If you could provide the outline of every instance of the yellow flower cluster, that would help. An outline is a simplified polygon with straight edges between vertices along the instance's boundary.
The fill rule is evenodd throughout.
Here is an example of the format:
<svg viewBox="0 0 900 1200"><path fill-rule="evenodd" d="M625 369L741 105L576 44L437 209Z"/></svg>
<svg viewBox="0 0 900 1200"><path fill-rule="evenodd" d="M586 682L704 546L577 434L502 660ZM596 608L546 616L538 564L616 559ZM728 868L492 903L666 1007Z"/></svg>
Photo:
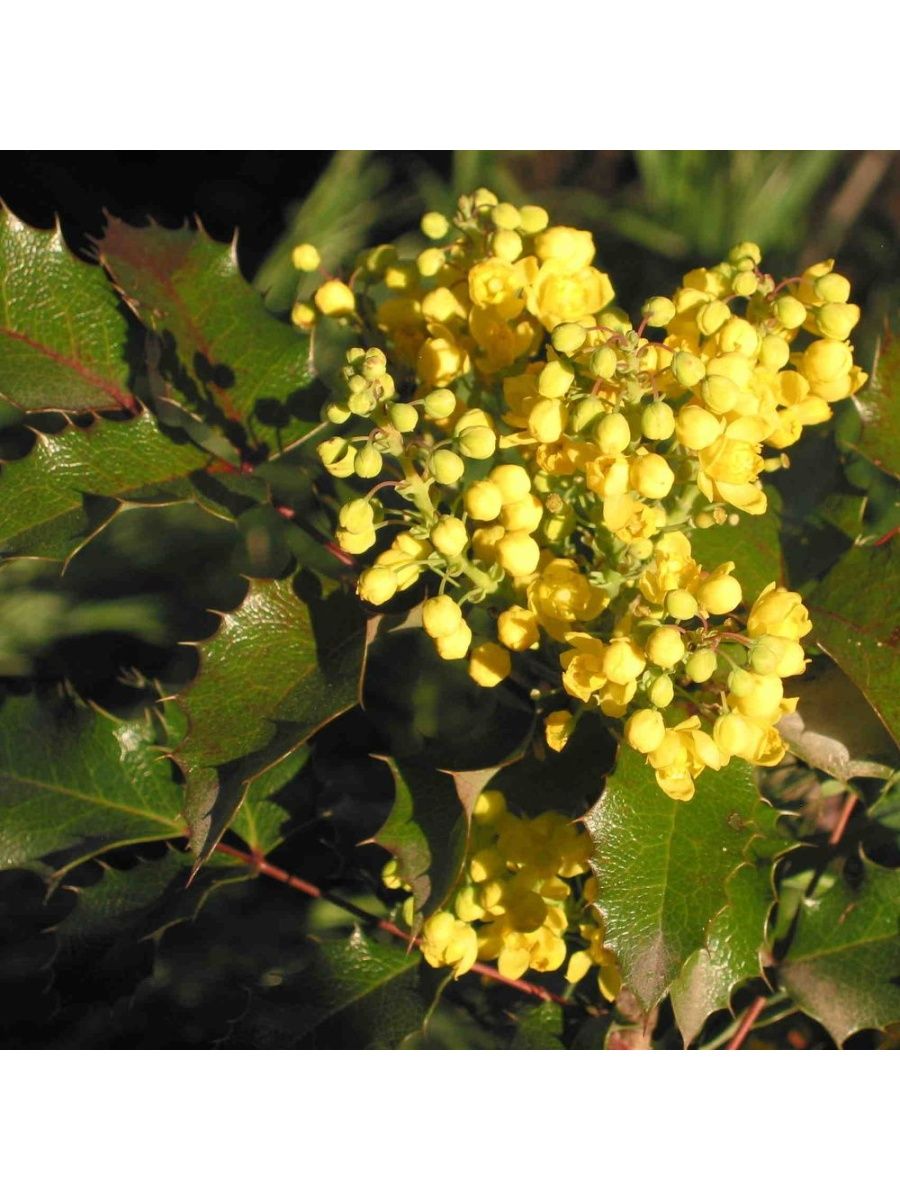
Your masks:
<svg viewBox="0 0 900 1200"><path fill-rule="evenodd" d="M593 878L588 878L591 843L587 834L556 811L547 811L532 819L511 814L502 793L492 790L481 793L473 809L472 838L463 876L446 908L434 913L424 921L420 945L427 962L434 967L451 967L456 977L471 969L475 961L494 962L503 977L517 980L528 971L549 972L561 970L569 957L566 976L572 984L581 980L594 964L599 968L598 980L602 993L611 1000L619 988L615 956L603 944L603 924L593 904L596 894ZM388 887L401 887L394 859L384 869L383 878ZM573 939L576 928L580 946L571 954L566 938ZM411 921L411 898L406 915Z"/></svg>
<svg viewBox="0 0 900 1200"><path fill-rule="evenodd" d="M650 297L636 326L614 305L611 281L594 263L595 246L589 232L552 224L543 208L511 205L481 189L461 198L454 218L427 213L420 228L430 244L412 257L384 245L362 254L349 284L326 278L296 321L341 321L359 332L322 415L340 429L317 446L323 468L336 479L364 481L358 495L340 505L336 538L344 554L373 556L360 565L358 595L376 607L430 577L421 611L422 624L443 659L463 660L476 683L492 688L514 673L543 709L548 744L561 751L585 708L627 721L625 737L649 758L661 787L673 798L689 799L698 773L737 755L755 763L773 763L784 750L773 726L792 701L784 700L781 679L804 670L799 640L809 628L799 597L771 584L745 619L733 562L704 572L691 556L691 531L764 513L763 473L789 465L784 451L865 381L848 340L860 317L846 280L828 259L779 284L762 270L759 246L741 242L718 266L690 271L671 295ZM299 270L316 270L317 252L305 244L294 255ZM794 614L787 626L760 616L782 603ZM449 946L457 934L444 922Z"/></svg>

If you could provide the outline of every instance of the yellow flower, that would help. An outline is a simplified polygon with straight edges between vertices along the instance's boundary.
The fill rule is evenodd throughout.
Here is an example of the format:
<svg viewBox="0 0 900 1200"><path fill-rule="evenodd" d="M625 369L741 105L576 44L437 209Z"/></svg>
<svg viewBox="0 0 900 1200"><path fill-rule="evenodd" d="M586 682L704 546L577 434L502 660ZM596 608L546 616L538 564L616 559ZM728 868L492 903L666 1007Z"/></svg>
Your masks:
<svg viewBox="0 0 900 1200"><path fill-rule="evenodd" d="M507 320L516 317L523 311L525 304L523 293L525 278L520 264L512 264L498 257L481 260L469 270L468 279L469 295L473 304L483 308L492 309L500 319Z"/></svg>
<svg viewBox="0 0 900 1200"><path fill-rule="evenodd" d="M602 590L593 586L581 572L575 562L569 559L551 559L542 569L540 573L528 586L528 603L541 626L556 640L563 641L575 622L592 620L600 614L608 603L608 598Z"/></svg>
<svg viewBox="0 0 900 1200"><path fill-rule="evenodd" d="M426 960L433 967L451 966L455 979L470 970L478 956L478 939L473 927L446 911L437 911L424 922L420 947Z"/></svg>
<svg viewBox="0 0 900 1200"><path fill-rule="evenodd" d="M560 324L580 321L597 313L611 302L615 294L608 276L595 268L587 266L572 272L564 270L555 259L544 263L535 271L531 268L527 291L528 309L548 331ZM530 260L522 260L526 265Z"/></svg>

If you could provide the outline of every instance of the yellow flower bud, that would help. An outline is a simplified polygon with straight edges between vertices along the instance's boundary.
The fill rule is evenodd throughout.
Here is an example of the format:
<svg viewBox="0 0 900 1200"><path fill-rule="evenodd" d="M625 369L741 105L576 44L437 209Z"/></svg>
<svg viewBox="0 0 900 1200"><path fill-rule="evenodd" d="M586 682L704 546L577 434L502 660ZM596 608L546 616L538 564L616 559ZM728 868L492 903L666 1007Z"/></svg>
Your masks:
<svg viewBox="0 0 900 1200"><path fill-rule="evenodd" d="M496 228L503 230L515 230L519 227L521 218L519 211L515 206L509 203L504 202L496 205L491 212L491 219Z"/></svg>
<svg viewBox="0 0 900 1200"><path fill-rule="evenodd" d="M353 472L355 459L357 455L355 447L339 437L332 437L319 444L317 448L317 453L329 474L336 478L348 478Z"/></svg>
<svg viewBox="0 0 900 1200"><path fill-rule="evenodd" d="M432 639L448 636L454 633L463 620L462 612L457 602L451 597L446 594L428 598L424 601L422 609L422 619L424 628Z"/></svg>
<svg viewBox="0 0 900 1200"><path fill-rule="evenodd" d="M752 757L760 738L760 731L739 713L727 713L717 719L713 728L713 739L722 753L727 756Z"/></svg>
<svg viewBox="0 0 900 1200"><path fill-rule="evenodd" d="M423 215L420 225L423 234L431 240L441 240L448 234L450 226L446 216L438 212L432 211Z"/></svg>
<svg viewBox="0 0 900 1200"><path fill-rule="evenodd" d="M688 351L680 351L675 354L672 364L672 371L678 383L683 387L690 389L699 384L706 374L706 368L702 359Z"/></svg>
<svg viewBox="0 0 900 1200"><path fill-rule="evenodd" d="M652 663L665 669L669 669L677 664L684 657L685 649L684 642L678 630L671 626L662 626L653 631L647 641L645 651L648 658Z"/></svg>
<svg viewBox="0 0 900 1200"><path fill-rule="evenodd" d="M686 674L693 682L700 683L708 681L714 675L717 665L717 656L711 649L703 648L696 651L687 658L684 669Z"/></svg>
<svg viewBox="0 0 900 1200"><path fill-rule="evenodd" d="M345 529L338 529L336 533L336 540L341 549L350 554L362 554L373 546L376 540L374 529L370 528L355 533Z"/></svg>
<svg viewBox="0 0 900 1200"><path fill-rule="evenodd" d="M559 398L564 396L569 389L574 379L574 371L560 360L548 362L541 371L538 380L538 390L542 397Z"/></svg>
<svg viewBox="0 0 900 1200"><path fill-rule="evenodd" d="M441 420L450 417L455 411L457 404L456 398L453 392L446 388L438 388L427 395L424 399L424 411L431 420Z"/></svg>
<svg viewBox="0 0 900 1200"><path fill-rule="evenodd" d="M468 536L464 522L456 517L446 516L441 518L431 530L430 539L437 552L448 558L454 558L460 556L468 543Z"/></svg>
<svg viewBox="0 0 900 1200"><path fill-rule="evenodd" d="M344 504L339 511L339 522L342 527L353 533L359 533L372 528L375 520L375 512L372 504L368 499L358 498Z"/></svg>
<svg viewBox="0 0 900 1200"><path fill-rule="evenodd" d="M780 714L780 707L783 696L783 687L780 677L774 674L762 676L748 672L744 672L749 678L752 684L748 688L744 679L740 696L735 692L733 684L729 696L729 704L745 716L758 721L773 722Z"/></svg>
<svg viewBox="0 0 900 1200"><path fill-rule="evenodd" d="M463 430L457 438L457 443L460 453L466 457L478 460L483 460L492 457L496 449L497 440L494 431L483 425L474 425Z"/></svg>
<svg viewBox="0 0 900 1200"><path fill-rule="evenodd" d="M700 385L700 395L707 408L713 413L719 415L732 411L740 399L740 391L736 384L730 379L723 375L708 375Z"/></svg>
<svg viewBox="0 0 900 1200"><path fill-rule="evenodd" d="M625 736L629 745L639 753L648 754L656 750L664 739L666 730L662 715L655 709L640 709L631 716L625 726Z"/></svg>
<svg viewBox="0 0 900 1200"><path fill-rule="evenodd" d="M537 647L539 640L539 628L535 614L522 606L514 605L507 609L499 615L497 623L498 637L502 644L512 650L521 652Z"/></svg>
<svg viewBox="0 0 900 1200"><path fill-rule="evenodd" d="M477 209L487 207L492 208L498 204L498 198L490 189L483 187L478 187L472 195L472 201L473 207Z"/></svg>
<svg viewBox="0 0 900 1200"><path fill-rule="evenodd" d="M565 424L566 411L563 402L556 398L541 398L534 406L528 416L528 428L533 437L538 441L545 444L551 444L560 440Z"/></svg>
<svg viewBox="0 0 900 1200"><path fill-rule="evenodd" d="M480 793L473 807L472 815L475 823L483 825L493 825L506 811L506 802L503 793L493 788Z"/></svg>
<svg viewBox="0 0 900 1200"><path fill-rule="evenodd" d="M539 233L546 228L549 222L549 215L543 207L532 205L524 205L519 210L519 226L526 234L533 235Z"/></svg>
<svg viewBox="0 0 900 1200"><path fill-rule="evenodd" d="M837 303L842 304L848 301L851 289L850 282L847 278L837 273L830 272L815 279L813 289L817 299L824 303Z"/></svg>
<svg viewBox="0 0 900 1200"><path fill-rule="evenodd" d="M643 411L641 418L641 429L643 434L647 439L655 441L667 440L675 431L675 415L671 407L663 402L651 402Z"/></svg>
<svg viewBox="0 0 900 1200"><path fill-rule="evenodd" d="M594 351L591 357L589 367L590 372L595 378L609 380L615 374L618 363L618 358L614 349L609 346L603 346Z"/></svg>
<svg viewBox="0 0 900 1200"><path fill-rule="evenodd" d="M501 229L491 238L491 248L494 255L507 262L515 262L522 253L523 247L522 241L518 233L510 230Z"/></svg>
<svg viewBox="0 0 900 1200"><path fill-rule="evenodd" d="M646 658L639 648L628 638L614 638L604 650L602 661L602 672L613 683L625 685L637 679L646 666Z"/></svg>
<svg viewBox="0 0 900 1200"><path fill-rule="evenodd" d="M418 411L413 405L405 403L394 403L387 408L392 423L399 433L408 433L415 429L418 422Z"/></svg>
<svg viewBox="0 0 900 1200"><path fill-rule="evenodd" d="M469 661L469 676L481 687L494 687L507 678L511 670L511 658L508 650L494 642L484 642L472 651Z"/></svg>
<svg viewBox="0 0 900 1200"><path fill-rule="evenodd" d="M775 301L773 307L776 318L783 327L788 330L798 329L804 324L807 314L806 306L800 301L791 295L781 295Z"/></svg>
<svg viewBox="0 0 900 1200"><path fill-rule="evenodd" d="M316 318L315 310L307 304L302 302L298 302L293 305L291 312L291 319L292 323L302 330L306 331L312 328Z"/></svg>
<svg viewBox="0 0 900 1200"><path fill-rule="evenodd" d="M532 533L539 527L544 511L541 501L532 493L522 499L503 506L500 516L501 521L507 530L511 532L519 532Z"/></svg>
<svg viewBox="0 0 900 1200"><path fill-rule="evenodd" d="M740 583L730 574L713 575L698 586L697 597L702 608L712 615L721 615L731 612L741 603L742 591ZM726 564L732 568L734 564Z"/></svg>
<svg viewBox="0 0 900 1200"><path fill-rule="evenodd" d="M572 715L567 709L553 711L546 716L544 721L545 737L548 747L557 752L561 752L565 746L574 727Z"/></svg>
<svg viewBox="0 0 900 1200"><path fill-rule="evenodd" d="M431 470L438 483L450 486L458 482L465 470L465 464L462 458L449 449L441 448L433 452L430 459Z"/></svg>
<svg viewBox="0 0 900 1200"><path fill-rule="evenodd" d="M721 351L726 354L735 353L751 358L756 356L760 342L760 337L756 330L748 321L738 317L731 317L720 329L718 335L718 343Z"/></svg>
<svg viewBox="0 0 900 1200"><path fill-rule="evenodd" d="M522 577L532 574L537 568L540 555L539 545L530 535L522 532L507 533L497 544L497 559L504 570L514 577Z"/></svg>
<svg viewBox="0 0 900 1200"><path fill-rule="evenodd" d="M697 615L699 607L696 598L687 590L683 588L676 588L667 592L665 598L665 609L674 618L679 621L691 620Z"/></svg>
<svg viewBox="0 0 900 1200"><path fill-rule="evenodd" d="M676 417L676 436L678 441L689 449L699 451L712 445L719 438L724 423L712 413L698 405L688 404L679 410Z"/></svg>
<svg viewBox="0 0 900 1200"><path fill-rule="evenodd" d="M452 633L436 639L435 646L440 657L446 660L458 660L466 657L472 640L472 629L463 621Z"/></svg>
<svg viewBox="0 0 900 1200"><path fill-rule="evenodd" d="M525 468L517 464L502 464L493 468L490 472L488 478L500 491L503 503L507 504L523 498L531 492L531 479Z"/></svg>
<svg viewBox="0 0 900 1200"><path fill-rule="evenodd" d="M569 356L578 352L584 344L587 337L587 331L583 325L571 321L557 326L552 333L551 341L554 348L559 354Z"/></svg>
<svg viewBox="0 0 900 1200"><path fill-rule="evenodd" d="M303 243L294 247L292 254L292 264L299 271L308 272L316 270L320 266L321 258L319 252L313 244Z"/></svg>
<svg viewBox="0 0 900 1200"><path fill-rule="evenodd" d="M717 332L726 321L730 318L731 314L727 304L719 300L713 300L704 304L697 310L696 319L698 328L704 336L711 336Z"/></svg>
<svg viewBox="0 0 900 1200"><path fill-rule="evenodd" d="M743 297L750 297L756 293L759 283L759 279L753 270L744 270L736 273L731 284L736 295Z"/></svg>
<svg viewBox="0 0 900 1200"><path fill-rule="evenodd" d="M357 593L363 601L376 606L384 604L391 599L397 590L398 584L396 576L389 567L373 566L362 571L357 582Z"/></svg>
<svg viewBox="0 0 900 1200"><path fill-rule="evenodd" d="M349 315L355 311L355 298L350 288L343 282L335 279L327 281L315 292L314 301L316 306L324 315L336 317Z"/></svg>
<svg viewBox="0 0 900 1200"><path fill-rule="evenodd" d="M648 691L648 697L653 705L658 708L664 708L670 705L674 697L674 687L670 676L662 674L653 682Z"/></svg>
<svg viewBox="0 0 900 1200"><path fill-rule="evenodd" d="M826 303L815 314L817 329L825 337L839 340L843 340L849 337L860 318L860 310L857 305L844 303Z"/></svg>
<svg viewBox="0 0 900 1200"><path fill-rule="evenodd" d="M797 642L811 631L812 627L807 609L798 593L789 591L773 582L764 589L754 603L748 619L747 630L750 637L756 639L768 634Z"/></svg>
<svg viewBox="0 0 900 1200"><path fill-rule="evenodd" d="M435 248L428 248L417 255L416 264L419 274L426 279L438 274L445 262L445 256L442 250Z"/></svg>
<svg viewBox="0 0 900 1200"><path fill-rule="evenodd" d="M464 494L464 505L468 514L477 520L486 521L493 521L499 516L503 502L502 491L489 479L476 481L468 487Z"/></svg>
<svg viewBox="0 0 900 1200"><path fill-rule="evenodd" d="M654 453L636 456L632 461L630 475L631 484L642 497L659 500L669 494L674 483L674 473L664 458Z"/></svg>
<svg viewBox="0 0 900 1200"><path fill-rule="evenodd" d="M788 362L790 355L790 346L785 339L774 334L769 334L762 339L759 354L759 363L769 370L777 372L781 370Z"/></svg>
<svg viewBox="0 0 900 1200"><path fill-rule="evenodd" d="M365 443L357 452L354 464L354 469L357 476L364 479L375 478L380 474L383 468L383 459L381 453L370 443Z"/></svg>
<svg viewBox="0 0 900 1200"><path fill-rule="evenodd" d="M645 302L641 311L645 322L648 326L661 328L667 326L676 316L676 308L674 304L669 298L662 296L654 296Z"/></svg>
<svg viewBox="0 0 900 1200"><path fill-rule="evenodd" d="M759 246L755 243L748 241L736 244L729 252L729 261L732 263L739 263L745 259L749 259L753 264L758 266L762 258L762 254Z"/></svg>
<svg viewBox="0 0 900 1200"><path fill-rule="evenodd" d="M750 665L757 674L777 673L782 678L803 673L806 665L803 649L799 642L786 638L773 635L763 635L750 653Z"/></svg>
<svg viewBox="0 0 900 1200"><path fill-rule="evenodd" d="M620 412L606 414L598 423L594 431L594 440L605 455L617 455L628 447L632 439L632 434L627 418Z"/></svg>

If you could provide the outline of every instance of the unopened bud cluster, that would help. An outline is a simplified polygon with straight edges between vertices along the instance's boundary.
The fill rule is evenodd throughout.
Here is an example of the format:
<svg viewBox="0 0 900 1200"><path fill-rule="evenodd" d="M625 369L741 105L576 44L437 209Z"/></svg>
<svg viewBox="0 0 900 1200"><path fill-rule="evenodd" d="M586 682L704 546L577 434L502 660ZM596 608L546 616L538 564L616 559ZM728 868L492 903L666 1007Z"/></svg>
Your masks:
<svg viewBox="0 0 900 1200"><path fill-rule="evenodd" d="M861 314L831 259L779 284L762 270L759 246L741 242L718 266L690 271L672 295L650 297L636 326L614 302L611 279L594 265L595 247L590 232L552 224L543 208L512 205L483 189L461 198L455 216L427 213L420 227L429 244L412 256L385 244L361 255L349 284L327 279L296 318L303 326L330 319L352 325L360 333L323 415L335 428L317 447L324 468L337 479L358 481L359 496L341 506L336 540L346 553L361 556L358 590L365 603L378 606L428 577L421 622L442 658L465 660L472 679L489 688L514 672L543 708L548 745L561 751L582 712L592 708L624 723L624 737L649 760L668 795L688 800L702 768L717 769L734 755L759 764L776 763L784 750L774 725L790 706L781 681L804 670L800 640L811 627L799 596L773 584L758 597L744 597L731 562L706 572L690 555L693 529L754 518L767 508L762 476L787 465L785 450L865 381L848 340ZM300 246L294 260L301 271L317 269L315 248Z"/></svg>

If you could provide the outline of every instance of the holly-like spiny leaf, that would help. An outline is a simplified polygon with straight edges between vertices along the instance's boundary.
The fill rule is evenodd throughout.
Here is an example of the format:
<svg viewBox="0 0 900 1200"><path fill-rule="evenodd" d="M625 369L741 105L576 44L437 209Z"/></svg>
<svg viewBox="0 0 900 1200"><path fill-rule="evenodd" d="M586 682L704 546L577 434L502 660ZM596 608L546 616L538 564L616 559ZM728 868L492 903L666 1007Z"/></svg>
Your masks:
<svg viewBox="0 0 900 1200"><path fill-rule="evenodd" d="M662 792L641 756L623 744L603 796L585 819L595 847L594 865L598 884L598 905L604 916L607 943L618 956L625 986L633 991L646 1012L659 1002L695 951L705 948L711 924L728 902L727 880L751 858L751 843L764 838L767 847L788 846L776 831L777 813L758 795L749 766L737 760L717 772L707 770L698 778L694 797L686 803L672 800Z"/></svg>
<svg viewBox="0 0 900 1200"><path fill-rule="evenodd" d="M123 505L165 503L191 494L187 475L203 469L210 457L191 443L179 443L163 433L151 414L145 412L130 421L110 421L99 419L87 429L72 426L53 436L38 433L32 450L23 458L4 464L0 473L0 551L12 555L65 559L98 527L104 525ZM107 498L108 503L96 503L96 497Z"/></svg>
<svg viewBox="0 0 900 1200"><path fill-rule="evenodd" d="M870 382L862 394L853 399L862 422L862 428L854 448L875 466L900 479L900 339L889 332L881 342Z"/></svg>
<svg viewBox="0 0 900 1200"><path fill-rule="evenodd" d="M767 919L776 895L771 880L771 866L766 864L741 866L726 883L726 905L710 925L705 946L695 951L687 961L681 973L671 986L671 998L676 1021L686 1046L693 1042L712 1013L729 1005L731 996L738 985L760 974L765 946Z"/></svg>
<svg viewBox="0 0 900 1200"><path fill-rule="evenodd" d="M900 1020L900 873L865 861L862 881L854 885L841 876L823 896L802 901L796 932L778 973L782 984L804 1011L823 1024L839 1046L856 1030L882 1027Z"/></svg>
<svg viewBox="0 0 900 1200"><path fill-rule="evenodd" d="M770 582L783 583L785 573L780 541L781 517L781 498L773 488L767 487L768 506L766 512L758 516L741 514L737 527L727 523L691 531L692 554L705 569L710 570L727 560L735 562L734 576L741 582L745 602L750 604Z"/></svg>
<svg viewBox="0 0 900 1200"><path fill-rule="evenodd" d="M188 733L175 752L189 783L186 807L193 849L201 859L208 855L236 813L250 784L302 743L321 726L357 703L364 648L364 626L355 598L336 590L324 593L312 577L303 573L288 580L253 580L241 607L224 615L218 632L199 646L200 668L194 683L179 698L188 719Z"/></svg>
<svg viewBox="0 0 900 1200"><path fill-rule="evenodd" d="M849 550L810 595L808 602L815 640L862 692L896 742L900 743L900 619L895 598L900 594L900 539L895 538L882 545L857 546Z"/></svg>
<svg viewBox="0 0 900 1200"><path fill-rule="evenodd" d="M0 870L20 866L40 869L42 859L61 871L116 846L184 837L187 830L181 813L183 792L157 745L159 732L150 716L122 722L93 710L28 696L6 696L0 710Z"/></svg>
<svg viewBox="0 0 900 1200"><path fill-rule="evenodd" d="M419 952L396 944L381 944L356 931L346 941L321 943L311 949L309 961L296 976L289 977L277 988L251 997L245 1016L235 1025L230 1043L239 1047L286 1049L299 1047L386 1048L395 1046L406 1036L421 1028L427 1007L424 990L418 985Z"/></svg>
<svg viewBox="0 0 900 1200"><path fill-rule="evenodd" d="M234 244L217 243L203 231L185 227L174 231L156 225L136 229L112 217L98 247L100 258L136 315L163 338L157 368L172 394L214 428L221 429L240 450L258 459L260 451L279 452L294 444L317 425L319 401L306 392L310 384L308 338L267 311L261 297L241 275Z"/></svg>
<svg viewBox="0 0 900 1200"><path fill-rule="evenodd" d="M102 270L75 257L65 246L59 226L49 232L28 227L0 204L0 380L0 395L24 410L75 412L109 410L140 411L140 404L132 392L127 352L132 326L115 291Z"/></svg>

